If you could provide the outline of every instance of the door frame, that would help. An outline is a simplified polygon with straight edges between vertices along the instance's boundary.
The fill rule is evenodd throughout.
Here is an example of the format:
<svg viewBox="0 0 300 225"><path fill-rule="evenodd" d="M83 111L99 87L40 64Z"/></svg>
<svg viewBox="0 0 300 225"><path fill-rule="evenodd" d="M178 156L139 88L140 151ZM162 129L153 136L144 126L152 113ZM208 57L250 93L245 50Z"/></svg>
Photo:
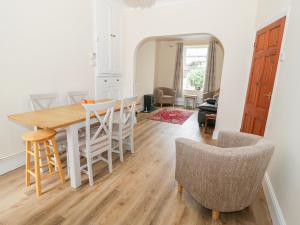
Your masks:
<svg viewBox="0 0 300 225"><path fill-rule="evenodd" d="M264 136L266 134L269 116L272 110L272 102L276 95L277 85L278 81L278 77L282 62L285 61L285 53L286 39L289 22L290 18L291 10L291 6L288 7L288 8L280 13L265 20L263 22L256 26L254 38L254 42L255 44L256 38L256 34L258 31L284 17L286 17L285 23L285 27L283 32L280 51L277 67L275 75L275 78L273 86L273 95L272 95L269 107L268 114L265 127L265 131ZM247 100L248 87L250 79L252 67L253 55L249 64L250 68L249 69L249 74L247 86L244 99L244 106L242 112L242 118L241 122L240 131L242 131L243 122L244 110L245 105ZM253 46L253 53L254 51L254 45Z"/></svg>

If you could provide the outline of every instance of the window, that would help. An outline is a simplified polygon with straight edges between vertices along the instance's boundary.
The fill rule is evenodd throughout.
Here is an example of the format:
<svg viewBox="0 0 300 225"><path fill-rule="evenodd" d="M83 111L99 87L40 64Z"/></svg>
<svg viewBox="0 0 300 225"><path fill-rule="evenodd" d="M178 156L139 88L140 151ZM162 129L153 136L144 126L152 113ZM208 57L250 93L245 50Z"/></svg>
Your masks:
<svg viewBox="0 0 300 225"><path fill-rule="evenodd" d="M202 46L184 46L183 59L183 89L186 90L201 90L203 87L205 77L207 62L208 45L204 45Z"/></svg>

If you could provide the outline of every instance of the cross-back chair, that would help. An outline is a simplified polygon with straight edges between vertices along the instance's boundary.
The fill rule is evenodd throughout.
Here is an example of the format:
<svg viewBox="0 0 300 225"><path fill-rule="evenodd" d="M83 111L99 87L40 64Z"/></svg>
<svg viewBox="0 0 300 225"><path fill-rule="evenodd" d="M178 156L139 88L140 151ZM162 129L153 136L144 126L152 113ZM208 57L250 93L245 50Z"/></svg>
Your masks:
<svg viewBox="0 0 300 225"><path fill-rule="evenodd" d="M86 131L85 138L79 141L79 145L80 155L86 159L86 164L81 167L81 171L87 174L89 179L89 184L93 186L93 174L92 165L97 162L101 160L107 163L108 165L109 172L112 173L112 125L115 101L110 101L108 102L92 104L82 104L85 109L86 116L85 131ZM108 157L106 158L102 157L102 153L107 152ZM91 132L91 125L93 125L93 132ZM103 113L105 114L101 116L99 112ZM91 118L92 115L95 118Z"/></svg>
<svg viewBox="0 0 300 225"><path fill-rule="evenodd" d="M56 93L46 93L42 94L33 94L29 96L30 98L30 102L32 110L33 111L34 111L51 108L52 107L57 107L58 105L58 94ZM67 161L67 167L68 165L68 159L66 152L67 148L66 131L63 129L57 129L56 132L57 132L55 137L58 145L58 149L61 154L63 158L65 157ZM40 170L45 173L45 171L44 167ZM35 131L37 131L39 127L34 127ZM52 159L55 160L55 159L56 158Z"/></svg>
<svg viewBox="0 0 300 225"><path fill-rule="evenodd" d="M134 139L133 130L136 119L135 118L135 113L137 97L129 97L131 98L126 98L122 100L121 99L121 104L120 115L118 121L114 122L113 125L112 139L116 141L118 143L113 146L113 150L111 150L115 153L118 153L120 157L120 161L122 162L124 161L123 152L123 144L125 144L129 145L131 153L134 153ZM123 141L126 141L127 138L127 143Z"/></svg>
<svg viewBox="0 0 300 225"><path fill-rule="evenodd" d="M81 103L81 100L86 99L88 96L88 91L70 91L72 92L68 92L67 95L68 104L70 105L73 104ZM84 137L85 133L85 129L84 127L80 129L79 130L79 135L80 137Z"/></svg>
<svg viewBox="0 0 300 225"><path fill-rule="evenodd" d="M34 94L30 95L30 100L32 111L36 111L38 110L45 109L57 106L58 102L58 94L56 93L48 93L44 94Z"/></svg>
<svg viewBox="0 0 300 225"><path fill-rule="evenodd" d="M84 99L88 97L88 92L86 91L71 91L73 92L69 92L67 93L68 97L68 104L73 104L80 103L82 99Z"/></svg>

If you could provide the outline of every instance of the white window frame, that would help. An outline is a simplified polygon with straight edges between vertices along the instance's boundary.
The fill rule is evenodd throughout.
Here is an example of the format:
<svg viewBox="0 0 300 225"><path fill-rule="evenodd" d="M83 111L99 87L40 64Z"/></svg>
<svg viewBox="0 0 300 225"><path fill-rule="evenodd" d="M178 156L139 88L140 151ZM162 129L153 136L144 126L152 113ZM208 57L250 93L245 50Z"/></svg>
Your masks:
<svg viewBox="0 0 300 225"><path fill-rule="evenodd" d="M207 48L207 52L208 50L209 45L207 44L203 44L205 45L184 45L183 48L183 70L182 72L183 80L185 79L184 77L187 70L186 67L187 69L186 60L186 53L187 49L192 48ZM199 90L194 89L196 88L186 88L185 83L185 82L183 82L183 90L186 91L197 91L201 92L203 89L204 83L201 89ZM207 59L206 61L206 65L205 68L207 65Z"/></svg>

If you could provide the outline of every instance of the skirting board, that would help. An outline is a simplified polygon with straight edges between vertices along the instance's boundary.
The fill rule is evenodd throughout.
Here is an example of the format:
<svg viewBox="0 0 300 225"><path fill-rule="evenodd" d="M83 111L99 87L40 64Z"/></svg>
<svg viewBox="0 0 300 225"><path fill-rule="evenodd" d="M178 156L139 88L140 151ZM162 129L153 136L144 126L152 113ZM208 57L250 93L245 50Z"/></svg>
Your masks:
<svg viewBox="0 0 300 225"><path fill-rule="evenodd" d="M276 196L271 182L269 177L268 173L266 173L262 184L263 186L263 188L267 202L268 208L272 219L273 225L286 225L286 223L283 214Z"/></svg>
<svg viewBox="0 0 300 225"><path fill-rule="evenodd" d="M0 159L0 175L4 174L22 166L25 165L25 152L20 152L18 153L13 155L5 158Z"/></svg>

